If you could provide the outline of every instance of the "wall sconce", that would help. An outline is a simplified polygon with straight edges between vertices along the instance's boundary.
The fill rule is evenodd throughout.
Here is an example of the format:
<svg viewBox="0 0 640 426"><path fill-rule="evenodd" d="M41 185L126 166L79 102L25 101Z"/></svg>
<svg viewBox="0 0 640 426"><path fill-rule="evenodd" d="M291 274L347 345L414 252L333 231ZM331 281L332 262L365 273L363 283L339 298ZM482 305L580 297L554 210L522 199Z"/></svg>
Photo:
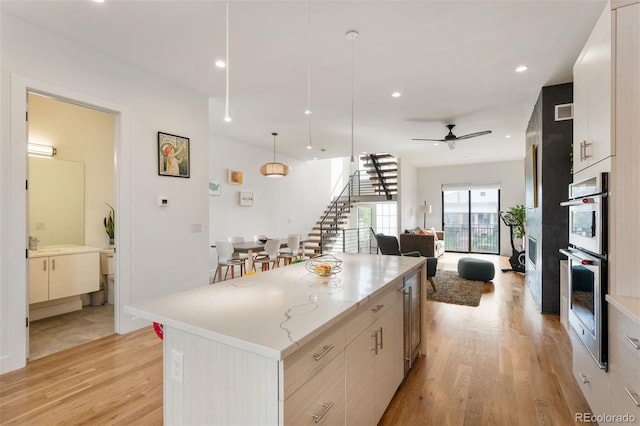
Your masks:
<svg viewBox="0 0 640 426"><path fill-rule="evenodd" d="M52 157L56 155L57 151L55 147L51 146L31 143L28 143L28 154L31 155L43 156Z"/></svg>
<svg viewBox="0 0 640 426"><path fill-rule="evenodd" d="M427 214L431 214L432 212L432 205L428 205L426 201L424 201L424 205L420 206L420 211L423 212L424 220L423 228L426 228L426 218Z"/></svg>

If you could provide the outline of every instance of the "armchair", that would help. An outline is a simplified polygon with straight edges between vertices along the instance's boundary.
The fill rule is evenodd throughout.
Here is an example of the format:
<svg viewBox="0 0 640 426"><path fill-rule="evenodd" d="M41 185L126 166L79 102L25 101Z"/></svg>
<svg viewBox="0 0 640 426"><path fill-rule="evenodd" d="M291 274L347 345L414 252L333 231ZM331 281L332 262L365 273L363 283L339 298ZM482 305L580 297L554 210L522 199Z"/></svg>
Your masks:
<svg viewBox="0 0 640 426"><path fill-rule="evenodd" d="M402 253L399 246L398 239L394 236L388 236L381 234L376 234L376 238L380 252L384 255L409 256L421 257L421 253L417 251L406 252ZM433 278L436 274L437 266L437 258L433 257L427 257L426 261L427 271L426 270L427 279L430 283L434 292L436 291L435 283Z"/></svg>

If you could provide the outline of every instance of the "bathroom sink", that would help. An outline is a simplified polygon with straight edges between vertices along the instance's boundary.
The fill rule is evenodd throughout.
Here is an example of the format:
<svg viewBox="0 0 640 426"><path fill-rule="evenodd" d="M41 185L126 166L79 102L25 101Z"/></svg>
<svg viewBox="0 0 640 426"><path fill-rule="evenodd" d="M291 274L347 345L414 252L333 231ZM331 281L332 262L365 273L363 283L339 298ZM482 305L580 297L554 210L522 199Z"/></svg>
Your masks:
<svg viewBox="0 0 640 426"><path fill-rule="evenodd" d="M55 248L53 247L51 248L40 248L37 250L35 251L42 253L50 253L59 252L63 250L64 249L59 248Z"/></svg>

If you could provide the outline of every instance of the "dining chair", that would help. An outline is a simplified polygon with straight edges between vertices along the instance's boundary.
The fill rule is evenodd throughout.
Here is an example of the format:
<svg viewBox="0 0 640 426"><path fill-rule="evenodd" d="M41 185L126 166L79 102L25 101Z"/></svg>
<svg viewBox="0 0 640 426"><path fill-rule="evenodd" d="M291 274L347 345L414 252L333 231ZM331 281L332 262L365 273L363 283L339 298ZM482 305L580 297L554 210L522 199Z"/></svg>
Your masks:
<svg viewBox="0 0 640 426"><path fill-rule="evenodd" d="M280 250L277 262L279 267L280 261L281 259L285 266L291 264L292 261L300 256L300 246L301 234L289 234L287 241L287 247Z"/></svg>
<svg viewBox="0 0 640 426"><path fill-rule="evenodd" d="M226 280L230 268L231 270L231 278L235 278L235 267L240 266L240 276L242 276L245 268L245 259L233 259L232 257L234 249L232 243L223 241L218 241L215 243L218 259L218 265L214 274L212 284L216 282L216 279L221 273L223 266L225 269L223 280Z"/></svg>
<svg viewBox="0 0 640 426"><path fill-rule="evenodd" d="M228 242L232 243L241 243L245 242L245 241L244 237L238 236L231 236L233 237L228 237ZM241 259L248 259L249 255L246 253L238 253L237 256Z"/></svg>
<svg viewBox="0 0 640 426"><path fill-rule="evenodd" d="M266 271L272 268L270 267L276 268L278 265L278 256L280 245L280 240L276 239L267 240L267 241L264 247L264 254L258 254L254 259L254 271L256 266L256 264L260 264L262 271Z"/></svg>

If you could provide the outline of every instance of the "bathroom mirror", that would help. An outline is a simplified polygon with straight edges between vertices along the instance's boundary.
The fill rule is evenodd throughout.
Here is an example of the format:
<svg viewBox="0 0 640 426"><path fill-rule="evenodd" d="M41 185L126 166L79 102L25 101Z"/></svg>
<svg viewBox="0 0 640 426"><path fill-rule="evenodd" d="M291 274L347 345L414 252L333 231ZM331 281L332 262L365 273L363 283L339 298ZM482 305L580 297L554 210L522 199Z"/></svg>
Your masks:
<svg viewBox="0 0 640 426"><path fill-rule="evenodd" d="M29 236L38 238L40 247L45 246L67 244L84 245L85 235L85 204L84 195L85 187L84 162L62 160L29 156Z"/></svg>

